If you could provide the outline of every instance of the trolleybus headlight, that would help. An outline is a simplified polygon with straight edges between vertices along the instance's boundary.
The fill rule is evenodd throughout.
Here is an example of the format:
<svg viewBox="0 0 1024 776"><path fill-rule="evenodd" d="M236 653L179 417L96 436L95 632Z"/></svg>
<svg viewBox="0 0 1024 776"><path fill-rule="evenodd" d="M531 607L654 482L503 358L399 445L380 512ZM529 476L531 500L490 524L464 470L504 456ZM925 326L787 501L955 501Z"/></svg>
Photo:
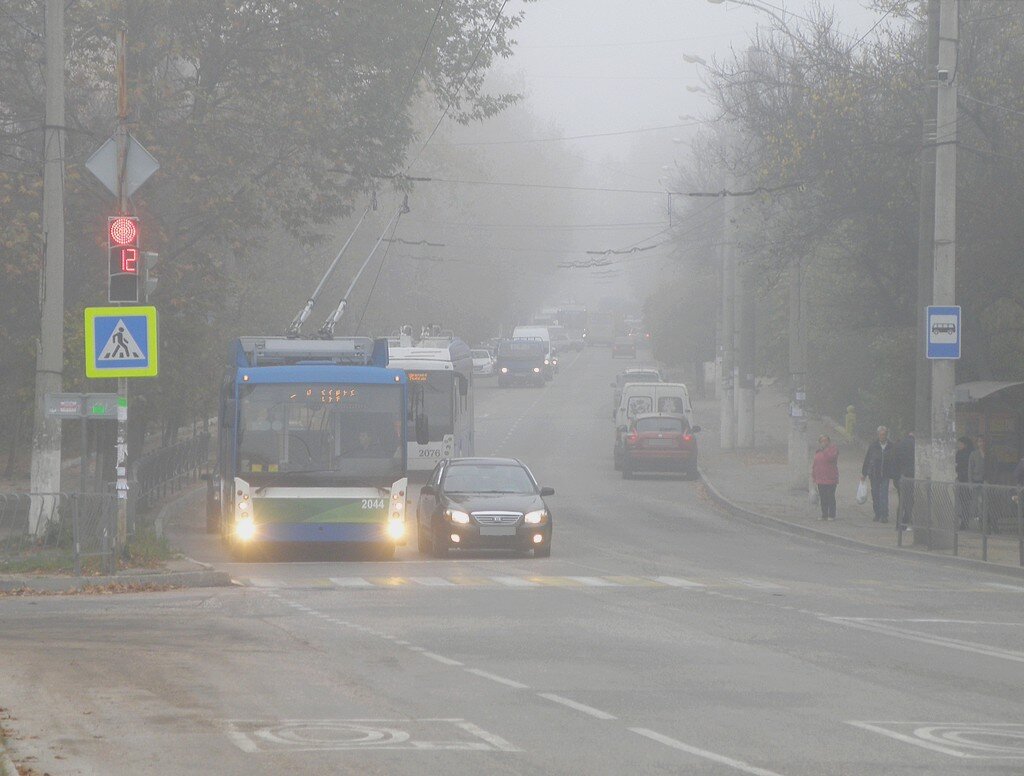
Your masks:
<svg viewBox="0 0 1024 776"><path fill-rule="evenodd" d="M256 533L256 527L253 518L248 515L243 515L237 521L235 525L235 533L238 539L244 542L248 542L254 538Z"/></svg>
<svg viewBox="0 0 1024 776"><path fill-rule="evenodd" d="M387 530L390 538L396 540L402 539L405 534L405 524L403 519L389 519Z"/></svg>
<svg viewBox="0 0 1024 776"><path fill-rule="evenodd" d="M452 523L461 524L470 524L470 517L468 513L458 510L448 510L447 514Z"/></svg>
<svg viewBox="0 0 1024 776"><path fill-rule="evenodd" d="M524 523L534 525L542 524L546 522L548 515L546 510L541 509L529 512L524 516Z"/></svg>

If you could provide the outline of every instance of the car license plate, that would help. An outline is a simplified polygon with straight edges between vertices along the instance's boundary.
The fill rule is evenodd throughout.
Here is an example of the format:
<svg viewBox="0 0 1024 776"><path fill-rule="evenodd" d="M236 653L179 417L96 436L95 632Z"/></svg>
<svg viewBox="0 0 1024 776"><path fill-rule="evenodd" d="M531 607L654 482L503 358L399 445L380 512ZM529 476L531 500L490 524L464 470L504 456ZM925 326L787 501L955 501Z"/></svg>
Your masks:
<svg viewBox="0 0 1024 776"><path fill-rule="evenodd" d="M516 533L516 528L513 526L480 526L480 536L514 536Z"/></svg>
<svg viewBox="0 0 1024 776"><path fill-rule="evenodd" d="M652 439L647 441L647 446L653 448L670 448L677 447L677 443L673 440L667 439Z"/></svg>

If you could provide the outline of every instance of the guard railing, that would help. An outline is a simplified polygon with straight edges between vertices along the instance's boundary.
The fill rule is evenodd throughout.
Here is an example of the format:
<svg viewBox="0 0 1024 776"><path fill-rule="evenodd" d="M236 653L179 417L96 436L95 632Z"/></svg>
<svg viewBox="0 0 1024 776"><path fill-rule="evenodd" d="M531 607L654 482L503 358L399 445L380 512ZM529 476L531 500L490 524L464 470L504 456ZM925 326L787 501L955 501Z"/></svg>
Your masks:
<svg viewBox="0 0 1024 776"><path fill-rule="evenodd" d="M168 494L179 490L192 480L198 479L208 459L211 434L204 432L185 440L149 453L141 457L132 468L132 481L129 491L131 503L129 511L137 518L151 509Z"/></svg>
<svg viewBox="0 0 1024 776"><path fill-rule="evenodd" d="M897 518L898 544L903 545L906 534L912 536L913 542L933 550L949 551L956 556L976 556L983 560L1024 565L1024 488L1004 485L960 483L904 478L898 483L899 505Z"/></svg>

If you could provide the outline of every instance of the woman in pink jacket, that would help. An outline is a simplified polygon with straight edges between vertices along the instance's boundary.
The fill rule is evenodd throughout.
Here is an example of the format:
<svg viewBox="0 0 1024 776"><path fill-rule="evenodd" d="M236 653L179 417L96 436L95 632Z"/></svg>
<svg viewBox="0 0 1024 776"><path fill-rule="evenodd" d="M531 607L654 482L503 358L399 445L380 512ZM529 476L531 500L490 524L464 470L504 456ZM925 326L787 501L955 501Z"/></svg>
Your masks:
<svg viewBox="0 0 1024 776"><path fill-rule="evenodd" d="M836 492L839 476L837 460L839 451L828 435L822 435L818 441L818 447L814 455L812 470L812 477L818 491L821 510L821 520L836 519Z"/></svg>

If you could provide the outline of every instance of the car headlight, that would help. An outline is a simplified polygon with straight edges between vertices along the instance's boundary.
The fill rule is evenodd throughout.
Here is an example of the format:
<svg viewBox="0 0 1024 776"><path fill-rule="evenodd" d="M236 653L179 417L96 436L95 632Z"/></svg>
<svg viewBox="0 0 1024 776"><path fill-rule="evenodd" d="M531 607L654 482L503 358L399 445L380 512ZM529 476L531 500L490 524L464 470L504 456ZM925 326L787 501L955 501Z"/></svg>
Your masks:
<svg viewBox="0 0 1024 776"><path fill-rule="evenodd" d="M545 365L550 365L550 361L549 359L545 359L544 362Z"/></svg>
<svg viewBox="0 0 1024 776"><path fill-rule="evenodd" d="M548 518L548 514L546 510L542 509L529 512L524 517L524 523L533 525L542 524L546 522Z"/></svg>
<svg viewBox="0 0 1024 776"><path fill-rule="evenodd" d="M508 367L501 367L500 371L504 374L509 372Z"/></svg>
<svg viewBox="0 0 1024 776"><path fill-rule="evenodd" d="M534 367L533 370L534 373L540 373L541 370L540 367Z"/></svg>
<svg viewBox="0 0 1024 776"><path fill-rule="evenodd" d="M458 510L448 510L447 515L452 523L461 524L470 524L470 517L468 513Z"/></svg>

